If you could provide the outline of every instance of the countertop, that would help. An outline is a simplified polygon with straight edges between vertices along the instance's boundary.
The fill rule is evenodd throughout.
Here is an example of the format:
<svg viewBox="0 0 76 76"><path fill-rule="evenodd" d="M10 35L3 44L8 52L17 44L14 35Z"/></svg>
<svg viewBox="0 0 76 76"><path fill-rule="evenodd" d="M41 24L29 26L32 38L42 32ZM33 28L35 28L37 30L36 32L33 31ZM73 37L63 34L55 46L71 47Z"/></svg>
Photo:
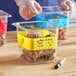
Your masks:
<svg viewBox="0 0 76 76"><path fill-rule="evenodd" d="M45 64L39 64L33 65L25 63L24 61L20 59L20 56L22 52L21 53L21 48L18 47L17 42L16 36L16 32L12 31L7 33L7 37L6 41L7 39L7 44L6 44L2 47L0 47L0 76L76 76L76 27L72 26L74 27L72 27L67 30L69 30L68 34L69 32L69 36L68 40L60 41L59 40L57 51L57 56L55 61L51 63ZM67 59L62 65L59 69L54 69L55 64L60 60L63 58L67 58Z"/></svg>

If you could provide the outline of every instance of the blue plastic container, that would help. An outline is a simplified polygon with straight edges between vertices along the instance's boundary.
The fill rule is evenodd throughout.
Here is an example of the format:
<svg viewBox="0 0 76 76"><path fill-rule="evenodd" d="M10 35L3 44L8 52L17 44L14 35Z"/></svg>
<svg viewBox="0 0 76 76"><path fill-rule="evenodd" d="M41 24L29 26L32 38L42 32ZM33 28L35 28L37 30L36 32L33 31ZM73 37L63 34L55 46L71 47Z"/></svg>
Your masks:
<svg viewBox="0 0 76 76"><path fill-rule="evenodd" d="M51 25L49 25L42 22L43 23L37 23L36 25L41 27L44 28L57 27L53 25L56 24L57 25L63 27L64 28L68 28L69 26L68 27L69 23L69 18L67 16L60 14L55 13L57 14L55 14L45 14L37 15L36 17L36 21L44 21L42 20L47 21L55 24L50 24ZM55 16L59 16L61 18L59 19L53 19L51 18Z"/></svg>

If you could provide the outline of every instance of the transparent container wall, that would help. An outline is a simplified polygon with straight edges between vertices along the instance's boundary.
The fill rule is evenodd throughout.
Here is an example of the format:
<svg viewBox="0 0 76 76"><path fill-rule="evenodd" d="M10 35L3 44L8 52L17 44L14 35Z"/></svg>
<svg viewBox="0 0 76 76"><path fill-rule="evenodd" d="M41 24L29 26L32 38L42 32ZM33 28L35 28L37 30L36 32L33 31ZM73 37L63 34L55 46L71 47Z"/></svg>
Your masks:
<svg viewBox="0 0 76 76"><path fill-rule="evenodd" d="M71 3L72 7L72 11L70 19L76 19L76 0L71 0L72 2Z"/></svg>
<svg viewBox="0 0 76 76"><path fill-rule="evenodd" d="M76 0L72 0L72 4L71 2L72 6L72 14L70 18L70 25L69 23L70 28L74 26L76 26Z"/></svg>
<svg viewBox="0 0 76 76"><path fill-rule="evenodd" d="M66 40L67 39L67 33L66 30L64 30L64 28L67 29L69 27L69 13L70 13L70 11L61 11L61 7L58 7L58 6L44 6L44 7L42 7L43 10L41 14L36 16L36 21L42 21L43 20L43 21L48 21L48 22L51 22L57 25L60 27L60 30L59 30L59 36L62 35L63 37L60 38L60 37L59 37L59 40ZM42 27L42 28L50 28L51 27L45 24L43 27L42 25L40 27ZM64 34L66 34L66 35L65 35L66 37L64 38ZM53 24L51 25L54 26ZM61 33L63 33L61 34ZM63 30L64 30L64 31ZM65 32L65 33L64 32Z"/></svg>
<svg viewBox="0 0 76 76"><path fill-rule="evenodd" d="M50 61L54 60L56 52L57 45L58 33L58 29L56 25L55 24L52 28L51 24L52 26L52 23L45 21L31 21L27 22L23 22L17 23L13 23L13 25L17 27L17 34L18 44L22 49L23 47L23 54L21 56L22 59L29 62L30 63L39 63L52 62ZM47 29L40 28L38 25L44 25L46 24L51 26L51 27Z"/></svg>
<svg viewBox="0 0 76 76"><path fill-rule="evenodd" d="M0 11L0 47L3 46L6 41L6 35L7 29L8 17L10 17L12 16L7 13L1 10Z"/></svg>

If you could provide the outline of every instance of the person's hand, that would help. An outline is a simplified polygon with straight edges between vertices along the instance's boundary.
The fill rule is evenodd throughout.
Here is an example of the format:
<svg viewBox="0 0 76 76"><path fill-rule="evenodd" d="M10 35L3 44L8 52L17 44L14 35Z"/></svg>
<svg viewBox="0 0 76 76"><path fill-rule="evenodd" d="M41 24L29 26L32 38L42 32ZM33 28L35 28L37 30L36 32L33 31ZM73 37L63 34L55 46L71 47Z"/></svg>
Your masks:
<svg viewBox="0 0 76 76"><path fill-rule="evenodd" d="M19 7L19 12L22 17L26 20L28 20L36 15L40 14L42 11L42 9L38 3L34 0L15 0L17 4Z"/></svg>
<svg viewBox="0 0 76 76"><path fill-rule="evenodd" d="M17 3L18 3L18 0L13 0Z"/></svg>
<svg viewBox="0 0 76 76"><path fill-rule="evenodd" d="M67 11L71 11L72 10L71 1L69 0L64 0L61 4L61 6L62 10Z"/></svg>
<svg viewBox="0 0 76 76"><path fill-rule="evenodd" d="M62 11L72 11L72 7L71 3L73 3L69 0L59 0L59 4L61 8ZM69 13L71 17L71 12L69 12Z"/></svg>

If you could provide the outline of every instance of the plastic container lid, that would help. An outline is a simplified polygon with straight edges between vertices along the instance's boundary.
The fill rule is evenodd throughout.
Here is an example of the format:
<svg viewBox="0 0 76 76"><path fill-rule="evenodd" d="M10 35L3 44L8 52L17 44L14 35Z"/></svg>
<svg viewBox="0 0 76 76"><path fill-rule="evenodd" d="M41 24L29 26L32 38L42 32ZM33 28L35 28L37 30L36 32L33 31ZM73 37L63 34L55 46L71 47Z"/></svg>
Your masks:
<svg viewBox="0 0 76 76"><path fill-rule="evenodd" d="M44 29L45 30L56 29L62 27L60 26L59 26L51 22L45 21L29 21L25 22L18 22L12 23L12 25L17 27L23 30L24 31L36 31ZM42 25L47 24L49 25L52 24L56 27L45 28L39 29L37 28L33 29L29 29L31 28L27 29L27 28L22 26L23 25L28 25L28 26L32 25L36 26L34 25L38 26L36 25L41 25L44 24Z"/></svg>
<svg viewBox="0 0 76 76"><path fill-rule="evenodd" d="M58 6L43 6L42 9L42 13L40 15L36 15L36 21L47 21L53 23L64 28L68 28L69 26L68 27L69 23L69 12L73 12L71 11L63 11L59 8L62 8ZM40 25L43 29L44 28L49 28L50 26L49 27L46 23L45 25ZM52 18L54 17L60 17L58 18ZM54 26L52 23L53 28ZM38 25L38 26L39 26L39 25Z"/></svg>
<svg viewBox="0 0 76 76"><path fill-rule="evenodd" d="M11 15L1 10L0 11L0 16L6 16L11 17Z"/></svg>

